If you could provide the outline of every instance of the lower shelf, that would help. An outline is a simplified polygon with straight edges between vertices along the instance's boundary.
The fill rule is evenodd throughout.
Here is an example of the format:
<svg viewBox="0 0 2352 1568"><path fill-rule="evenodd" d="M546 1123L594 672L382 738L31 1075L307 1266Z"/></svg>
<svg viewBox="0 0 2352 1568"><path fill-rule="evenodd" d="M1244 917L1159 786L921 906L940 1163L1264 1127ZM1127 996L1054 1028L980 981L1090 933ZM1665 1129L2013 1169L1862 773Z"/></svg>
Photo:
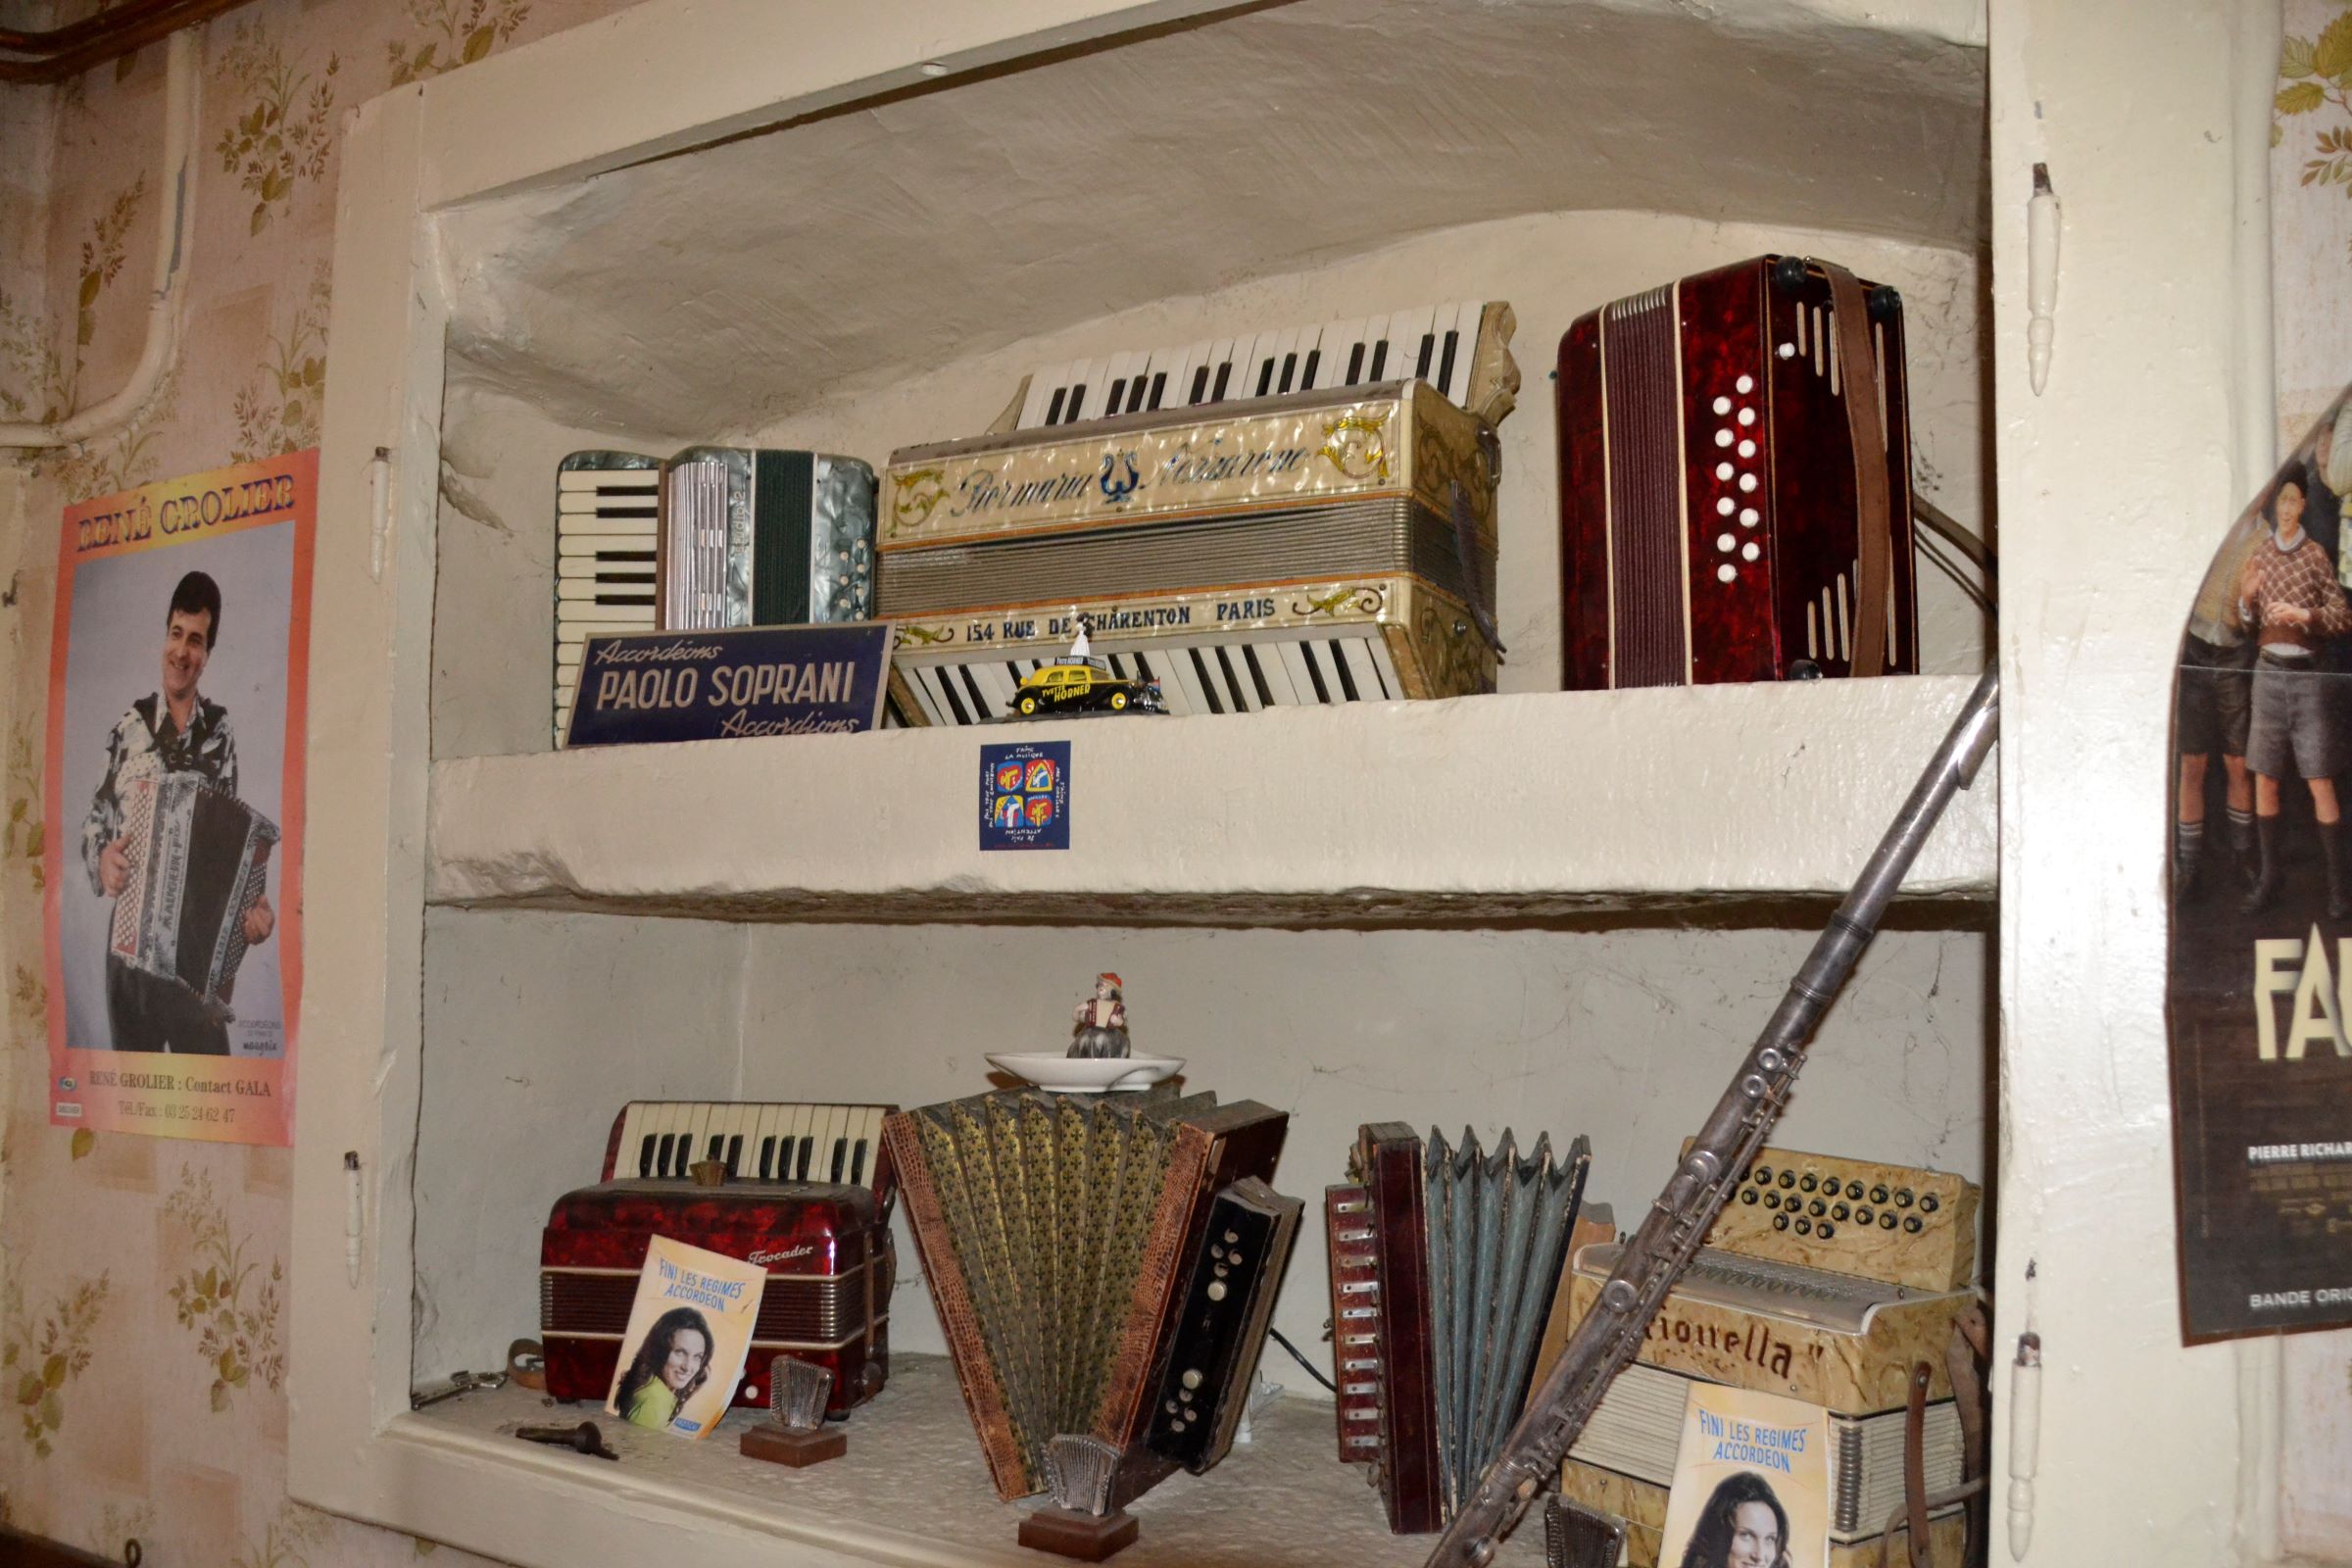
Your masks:
<svg viewBox="0 0 2352 1568"><path fill-rule="evenodd" d="M837 1460L796 1471L738 1454L741 1430L763 1417L737 1411L703 1443L640 1431L582 1404L556 1404L519 1388L468 1396L395 1419L391 1437L457 1452L477 1466L512 1466L561 1486L560 1506L540 1509L524 1563L701 1562L717 1537L767 1536L767 1564L858 1562L1036 1568L1061 1560L1015 1544L1022 1507L997 1502L952 1370L945 1357L901 1355L885 1393L847 1422L848 1452ZM1330 1405L1285 1396L1263 1413L1250 1441L1203 1477L1177 1474L1135 1502L1141 1541L1111 1560L1130 1568L1418 1568L1437 1538L1391 1536L1362 1470L1337 1461ZM516 1425L596 1418L618 1463L520 1442L510 1436ZM1513 1566L1542 1563L1542 1523L1532 1512L1496 1560ZM458 1520L434 1520L424 1533L481 1550Z"/></svg>

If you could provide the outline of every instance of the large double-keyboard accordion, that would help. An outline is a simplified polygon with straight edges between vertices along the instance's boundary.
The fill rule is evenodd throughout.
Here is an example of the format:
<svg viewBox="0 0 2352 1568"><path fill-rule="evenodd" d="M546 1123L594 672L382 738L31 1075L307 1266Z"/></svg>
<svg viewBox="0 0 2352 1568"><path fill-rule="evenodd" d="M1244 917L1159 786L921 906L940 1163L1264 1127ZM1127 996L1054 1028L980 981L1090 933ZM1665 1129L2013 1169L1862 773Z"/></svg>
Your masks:
<svg viewBox="0 0 2352 1568"><path fill-rule="evenodd" d="M1565 681L1570 690L1916 671L1918 663L1902 314L1896 291L1801 258L1763 256L1620 300L1577 319L1559 344L1558 385Z"/></svg>
<svg viewBox="0 0 2352 1568"><path fill-rule="evenodd" d="M1438 1531L1474 1485L1521 1410L1579 1208L1590 1155L1581 1136L1556 1159L1546 1135L1522 1158L1509 1132L1490 1156L1468 1131L1452 1150L1434 1130L1426 1148L1404 1123L1363 1125L1350 1159L1350 1182L1326 1190L1340 1457L1366 1465L1396 1533Z"/></svg>
<svg viewBox="0 0 2352 1568"><path fill-rule="evenodd" d="M1153 374L1146 358L1108 388L1112 417L1054 422L894 454L882 517L880 613L897 623L893 706L908 723L961 725L1003 717L1019 683L1083 628L1119 677L1156 682L1171 712L1216 714L1492 691L1498 657L1494 625L1497 447L1491 424L1444 394L1491 382L1479 406L1506 410L1517 373L1508 361L1509 308L1488 305L1463 334L1422 335L1417 354L1331 338L1335 357L1261 337L1266 354L1216 370L1179 356L1169 370ZM1086 406L1087 386L1075 384L1041 406ZM1364 377L1367 363L1409 376L1421 368L1428 380ZM1274 391L1217 401L1227 384Z"/></svg>
<svg viewBox="0 0 2352 1568"><path fill-rule="evenodd" d="M1058 1437L1090 1438L1117 1455L1112 1500L1120 1505L1180 1466L1198 1472L1223 1458L1241 1417L1300 1206L1266 1187L1280 1152L1288 1116L1261 1104L1157 1091L1108 1096L1014 1090L896 1113L885 1131L956 1370L998 1494L1007 1500L1048 1489L1048 1445Z"/></svg>
<svg viewBox="0 0 2352 1568"><path fill-rule="evenodd" d="M129 875L115 903L110 932L110 954L128 964L184 986L213 1013L225 1019L236 973L247 950L242 918L266 891L269 858L280 833L269 819L199 773L179 771L141 774L118 783Z"/></svg>
<svg viewBox="0 0 2352 1568"><path fill-rule="evenodd" d="M881 1390L888 1374L888 1312L896 1262L889 1222L896 1187L880 1132L890 1105L780 1102L639 1102L626 1105L614 1119L599 1183L566 1194L554 1204L543 1236L540 1313L548 1394L560 1399L604 1399L611 1387L651 1237L659 1234L767 1268L736 1406L767 1408L771 1360L786 1356L832 1372L827 1413L841 1416ZM726 1167L722 1186L697 1185L691 1167L707 1160Z"/></svg>
<svg viewBox="0 0 2352 1568"><path fill-rule="evenodd" d="M876 475L857 459L801 451L697 445L662 461L633 452L594 451L571 454L558 465L555 685L555 735L563 743L587 636L614 633L864 620L873 611Z"/></svg>
<svg viewBox="0 0 2352 1568"><path fill-rule="evenodd" d="M1724 1384L1792 1397L1827 1411L1831 1436L1831 1545L1837 1568L1872 1562L1891 1511L1906 1499L1905 1444L1913 1374L1924 1364L1929 1376L1919 1418L1922 1495L1947 1492L1964 1479L1964 1429L1944 1352L1956 1320L1979 1300L1973 1288L1977 1188L1959 1178L1936 1172L1769 1149L1759 1153L1650 1326L1635 1361L1613 1381L1562 1466L1562 1496L1626 1519L1631 1565L1655 1565L1688 1392L1693 1382ZM1623 1249L1610 1243L1582 1249L1571 1262L1570 1306L1579 1318L1594 1303ZM1931 1516L1925 1550L1936 1568L1960 1568L1965 1531L1959 1509L1949 1504Z"/></svg>

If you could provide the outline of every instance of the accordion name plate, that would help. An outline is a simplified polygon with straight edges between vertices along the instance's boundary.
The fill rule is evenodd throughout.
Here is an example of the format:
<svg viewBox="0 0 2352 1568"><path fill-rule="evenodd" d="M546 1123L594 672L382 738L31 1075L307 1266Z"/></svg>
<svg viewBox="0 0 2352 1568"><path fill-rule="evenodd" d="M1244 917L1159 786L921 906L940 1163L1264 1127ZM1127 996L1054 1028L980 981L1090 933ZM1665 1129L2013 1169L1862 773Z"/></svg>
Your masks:
<svg viewBox="0 0 2352 1568"><path fill-rule="evenodd" d="M566 744L580 746L854 732L878 728L886 688L890 628L878 622L614 635L588 639Z"/></svg>

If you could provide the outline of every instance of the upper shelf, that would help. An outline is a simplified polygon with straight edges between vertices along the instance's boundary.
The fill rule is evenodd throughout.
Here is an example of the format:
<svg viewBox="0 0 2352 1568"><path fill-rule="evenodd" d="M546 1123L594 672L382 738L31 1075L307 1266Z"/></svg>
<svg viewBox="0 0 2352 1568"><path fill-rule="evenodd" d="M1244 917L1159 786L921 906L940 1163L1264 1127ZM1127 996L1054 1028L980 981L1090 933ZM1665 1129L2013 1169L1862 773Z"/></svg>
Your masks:
<svg viewBox="0 0 2352 1568"><path fill-rule="evenodd" d="M716 918L1213 924L1423 924L1567 917L1586 912L1839 895L1859 870L1973 685L1966 677L1918 677L1617 693L1521 695L1188 719L1141 716L960 730L912 730L462 759L433 765L429 901L447 905L562 907ZM981 853L978 849L979 750L989 741L1071 740L1071 847L1067 852ZM1937 827L1903 888L1909 898L1988 900L1996 879L1996 793L1988 770Z"/></svg>
<svg viewBox="0 0 2352 1568"><path fill-rule="evenodd" d="M907 62L836 93L838 105L695 150L455 209L443 220L457 279L450 342L462 373L523 388L555 421L678 443L710 437L713 417L754 430L832 398L892 385L961 358L1141 306L1364 253L1420 233L1537 213L1634 211L1864 235L1972 251L1984 237L1983 6L1964 0L1750 0L1732 8L1664 0L1300 0L1217 7L1181 0L1134 8L1123 29L1011 60ZM638 115L585 78L575 100L548 112ZM766 47L748 37L724 47L730 57ZM776 8L797 28L808 8Z"/></svg>

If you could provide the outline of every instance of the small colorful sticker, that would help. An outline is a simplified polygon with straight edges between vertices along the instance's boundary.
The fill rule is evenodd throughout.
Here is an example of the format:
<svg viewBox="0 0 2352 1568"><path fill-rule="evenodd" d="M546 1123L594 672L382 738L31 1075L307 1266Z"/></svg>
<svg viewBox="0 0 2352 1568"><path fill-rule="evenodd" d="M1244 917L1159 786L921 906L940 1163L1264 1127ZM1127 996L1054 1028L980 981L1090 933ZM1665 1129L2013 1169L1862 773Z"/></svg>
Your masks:
<svg viewBox="0 0 2352 1568"><path fill-rule="evenodd" d="M1068 741L983 746L981 759L980 848L984 850L1066 850L1069 844L1070 745Z"/></svg>

